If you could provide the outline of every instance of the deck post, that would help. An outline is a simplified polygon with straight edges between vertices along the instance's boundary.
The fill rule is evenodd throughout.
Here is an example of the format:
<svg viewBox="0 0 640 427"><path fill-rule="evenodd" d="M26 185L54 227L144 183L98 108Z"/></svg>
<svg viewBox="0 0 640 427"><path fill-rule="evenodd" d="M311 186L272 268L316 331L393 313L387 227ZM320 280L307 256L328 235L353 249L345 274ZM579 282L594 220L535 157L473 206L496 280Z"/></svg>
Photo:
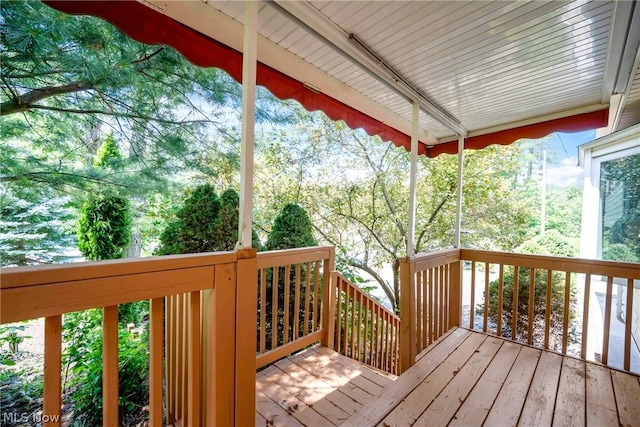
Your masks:
<svg viewBox="0 0 640 427"><path fill-rule="evenodd" d="M329 258L324 260L323 267L322 304L321 325L325 332L324 336L321 341L321 344L326 347L332 349L334 348L335 318L335 286L337 282L334 272L335 256L335 250L333 247L330 252Z"/></svg>
<svg viewBox="0 0 640 427"><path fill-rule="evenodd" d="M411 258L404 258L400 260L400 315L401 319L400 336L400 352L401 372L405 372L410 367L414 364L417 352L416 341L417 329L415 314L416 312L414 264L411 262Z"/></svg>
<svg viewBox="0 0 640 427"><path fill-rule="evenodd" d="M417 189L416 191L417 176L418 137L419 113L419 106L417 102L413 102L412 119L411 150L411 154L409 188L408 226L407 235L407 251L406 256L409 257L413 256L415 252L415 224Z"/></svg>
<svg viewBox="0 0 640 427"><path fill-rule="evenodd" d="M449 322L448 327L449 329L461 325L462 305L462 262L459 260L450 264L449 294L448 309L448 318Z"/></svg>
<svg viewBox="0 0 640 427"><path fill-rule="evenodd" d="M257 68L257 51L258 1L244 0L244 28L243 51L242 94L242 124L239 207L239 217L238 248L250 248L252 244L253 176L255 122L255 92Z"/></svg>
<svg viewBox="0 0 640 427"><path fill-rule="evenodd" d="M235 387L235 425L240 426L255 424L256 367L257 326L256 322L257 304L257 258L255 249L245 249L238 252L238 257L236 278L237 282L236 289L236 318Z"/></svg>

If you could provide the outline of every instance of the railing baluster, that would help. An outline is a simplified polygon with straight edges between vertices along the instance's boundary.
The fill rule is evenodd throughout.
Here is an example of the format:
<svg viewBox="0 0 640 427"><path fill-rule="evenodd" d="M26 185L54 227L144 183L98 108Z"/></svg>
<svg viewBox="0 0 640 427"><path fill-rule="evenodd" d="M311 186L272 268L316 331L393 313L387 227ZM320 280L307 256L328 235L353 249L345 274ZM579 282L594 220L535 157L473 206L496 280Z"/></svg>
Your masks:
<svg viewBox="0 0 640 427"><path fill-rule="evenodd" d="M381 369L382 363L382 340L383 328L382 330L383 325L381 311L380 306L376 306L377 316L377 339L376 339L378 346L377 351L378 355L377 360L378 364L377 367Z"/></svg>
<svg viewBox="0 0 640 427"><path fill-rule="evenodd" d="M370 329L369 325L372 320L372 316L371 314L370 307L372 303L368 298L366 301L364 323L365 327L364 334L364 356L363 361L368 364L371 364L371 348Z"/></svg>
<svg viewBox="0 0 640 427"><path fill-rule="evenodd" d="M428 313L428 288L427 273L428 272L424 271L420 273L422 277L422 310L421 314L422 318L422 343L424 349L429 345L428 338L428 326L429 322Z"/></svg>
<svg viewBox="0 0 640 427"><path fill-rule="evenodd" d="M516 340L517 333L518 317L518 304L519 282L519 267L516 265L514 265L514 272L513 289L512 293L513 297L512 308L512 340Z"/></svg>
<svg viewBox="0 0 640 427"><path fill-rule="evenodd" d="M361 361L362 349L362 329L361 329L363 318L363 312L364 314L363 306L363 302L366 297L364 296L363 292L359 292L359 305L358 316L357 349L357 360Z"/></svg>
<svg viewBox="0 0 640 427"><path fill-rule="evenodd" d="M186 418L185 424L196 427L200 426L201 392L201 337L200 330L201 302L201 291L194 291L189 294L188 350L188 377L187 382L188 392L186 394L188 409L188 415Z"/></svg>
<svg viewBox="0 0 640 427"><path fill-rule="evenodd" d="M308 261L305 266L305 304L303 322L304 320L304 326L303 335L306 335L313 331L309 330L310 301L311 285L310 287L311 281L311 266Z"/></svg>
<svg viewBox="0 0 640 427"><path fill-rule="evenodd" d="M319 291L320 269L320 261L315 261L314 287L314 304L313 313L314 317L313 326L313 332L317 331L320 325L320 308L321 304ZM323 271L323 276L329 276L331 272L326 268Z"/></svg>
<svg viewBox="0 0 640 427"><path fill-rule="evenodd" d="M342 328L342 317L344 313L342 309L342 279L340 276L337 281L336 316L336 324L335 332L336 336L335 341L335 345L334 349L339 353L341 349L341 340L342 336L341 332Z"/></svg>
<svg viewBox="0 0 640 427"><path fill-rule="evenodd" d="M415 318L416 326L416 344L418 353L427 345L421 341L422 336L422 332L424 328L424 320L422 316L423 310L421 306L422 300L422 284L421 282L422 276L420 272L416 272L415 275L416 301L416 314Z"/></svg>
<svg viewBox="0 0 640 427"><path fill-rule="evenodd" d="M533 345L533 328L535 296L535 277L536 271L534 268L530 268L529 274L530 274L529 292L528 305L528 336L527 340L529 345Z"/></svg>
<svg viewBox="0 0 640 427"><path fill-rule="evenodd" d="M294 296L294 300L293 339L294 341L300 337L299 323L300 309L300 300L301 270L301 264L297 263L295 267L295 279Z"/></svg>
<svg viewBox="0 0 640 427"><path fill-rule="evenodd" d="M546 293L545 316L545 327L544 348L547 349L549 348L550 331L550 323L552 307L551 303L552 297L552 278L553 272L550 268L548 271L547 269Z"/></svg>
<svg viewBox="0 0 640 427"><path fill-rule="evenodd" d="M283 308L284 312L283 335L283 344L289 343L290 317L291 308L290 305L290 270L291 272L290 265L286 265L284 271L284 303Z"/></svg>
<svg viewBox="0 0 640 427"><path fill-rule="evenodd" d="M489 300L489 265L485 261L485 272L484 285L485 301L483 315L483 332L487 332L488 328L488 322Z"/></svg>
<svg viewBox="0 0 640 427"><path fill-rule="evenodd" d="M566 354L567 350L568 336L569 314L570 305L571 299L570 291L571 283L571 274L567 271L565 274L564 304L563 315L563 323L562 346L562 354Z"/></svg>
<svg viewBox="0 0 640 427"><path fill-rule="evenodd" d="M163 362L163 329L162 324L163 320L164 298L150 299L150 317L149 348L149 421L150 427L161 427L163 424L163 409L162 400L163 380L162 376ZM45 413L49 413L45 408Z"/></svg>
<svg viewBox="0 0 640 427"><path fill-rule="evenodd" d="M118 369L118 305L114 306L104 307L103 312L103 387L102 391L103 397L103 426L112 427L118 427Z"/></svg>
<svg viewBox="0 0 640 427"><path fill-rule="evenodd" d="M278 330L279 292L279 266L272 267L272 308L271 306L272 314L271 331L272 335L271 350L272 350L278 347Z"/></svg>
<svg viewBox="0 0 640 427"><path fill-rule="evenodd" d="M633 300L634 284L633 279L627 279L626 302L625 324L624 347L624 369L630 372L630 364L632 332L632 327Z"/></svg>
<svg viewBox="0 0 640 427"><path fill-rule="evenodd" d="M497 308L497 324L496 335L502 337L502 326L503 316L504 280L504 265L500 262L499 269L498 297Z"/></svg>
<svg viewBox="0 0 640 427"><path fill-rule="evenodd" d="M450 286L450 263L441 267L442 271L443 281L443 289L444 287L443 296L443 305L442 309L443 313L443 320L442 335L448 330L450 322L449 315L449 305L451 301Z"/></svg>
<svg viewBox="0 0 640 427"><path fill-rule="evenodd" d="M349 293L349 288L346 282L342 281L342 283L344 294L344 308L343 331L343 350L342 355L348 355L348 348L349 344L348 339L349 333L348 328L349 324L348 319L349 321L349 304L350 300Z"/></svg>
<svg viewBox="0 0 640 427"><path fill-rule="evenodd" d="M429 337L429 345L434 341L435 331L436 322L434 316L435 302L437 299L437 294L436 287L434 281L434 273L433 269L429 269L429 317L429 321L428 325L429 329L428 333Z"/></svg>
<svg viewBox="0 0 640 427"><path fill-rule="evenodd" d="M603 337L602 359L602 363L606 365L608 362L609 345L612 303L613 278L614 277L610 276L607 279L607 288L605 302L604 326Z"/></svg>
<svg viewBox="0 0 640 427"><path fill-rule="evenodd" d="M475 315L475 270L474 272L475 266L475 262L471 261L471 280L470 295L469 318L469 328L474 330L475 323L474 325Z"/></svg>
<svg viewBox="0 0 640 427"><path fill-rule="evenodd" d="M356 322L355 324L356 310L356 289L350 285L349 286L352 292L351 305L351 318L350 349L350 357L354 359L355 343L355 330Z"/></svg>
<svg viewBox="0 0 640 427"><path fill-rule="evenodd" d="M61 372L62 328L62 315L56 315L45 318L44 368L43 397L43 414L47 415L51 421L45 424L48 426L61 426L61 397L62 393L61 384Z"/></svg>
<svg viewBox="0 0 640 427"><path fill-rule="evenodd" d="M260 353L265 353L266 349L266 269L261 269L260 272L260 322L259 326L260 332Z"/></svg>
<svg viewBox="0 0 640 427"><path fill-rule="evenodd" d="M590 304L591 276L588 272L585 276L584 296L583 307L583 322L582 327L581 348L581 352L580 354L581 358L586 360L587 345L588 337L588 328L589 312Z"/></svg>

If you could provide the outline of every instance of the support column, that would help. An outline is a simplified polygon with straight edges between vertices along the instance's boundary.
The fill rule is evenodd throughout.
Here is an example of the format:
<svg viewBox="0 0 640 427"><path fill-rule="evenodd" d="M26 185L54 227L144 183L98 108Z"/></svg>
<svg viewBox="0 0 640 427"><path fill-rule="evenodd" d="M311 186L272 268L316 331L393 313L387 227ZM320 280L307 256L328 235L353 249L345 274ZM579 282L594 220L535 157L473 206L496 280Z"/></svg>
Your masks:
<svg viewBox="0 0 640 427"><path fill-rule="evenodd" d="M413 256L415 251L415 245L414 241L415 237L416 194L417 192L416 186L417 182L417 164L418 142L419 114L419 107L417 102L413 102L412 121L411 150L410 178L408 223L407 238L407 257Z"/></svg>
<svg viewBox="0 0 640 427"><path fill-rule="evenodd" d="M236 246L240 248L250 248L252 244L253 174L254 140L255 110L255 97L257 49L257 25L258 1L244 0L244 30L243 53L242 96L243 105L242 110L241 174L240 179L239 221L238 242Z"/></svg>
<svg viewBox="0 0 640 427"><path fill-rule="evenodd" d="M455 237L454 248L460 248L461 244L461 232L462 210L462 205L463 171L464 149L464 137L459 135L458 142L458 165L457 188L457 203L456 214L455 233Z"/></svg>

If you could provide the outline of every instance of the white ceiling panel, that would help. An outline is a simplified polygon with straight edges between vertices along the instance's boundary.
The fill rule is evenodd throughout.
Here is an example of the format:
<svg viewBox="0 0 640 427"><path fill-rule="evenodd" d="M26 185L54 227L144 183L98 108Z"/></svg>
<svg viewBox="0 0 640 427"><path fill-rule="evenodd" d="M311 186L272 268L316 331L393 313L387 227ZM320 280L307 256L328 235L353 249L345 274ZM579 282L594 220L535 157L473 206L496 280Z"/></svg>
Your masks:
<svg viewBox="0 0 640 427"><path fill-rule="evenodd" d="M633 34L632 24L639 25L640 7L613 1L340 1L301 1L275 0L261 2L259 10L259 36L269 52L268 56L259 57L261 61L299 80L312 83L326 93L406 133L410 130L411 112L410 98L419 101L422 109L433 114L421 113L420 125L423 142L432 144L455 136L456 123L473 135L491 128L503 128L519 123L529 123L540 117L557 117L586 109L592 109L609 100L622 55L638 47L628 34ZM625 99L629 106L620 123L631 123L640 119L633 111L640 110L640 80L636 62ZM210 1L206 4L237 23L242 25L243 1ZM349 39L352 34L366 46L367 52ZM188 14L176 13L180 20L189 26ZM225 40L241 37L240 33L232 37L220 36ZM214 34L215 30L198 29L208 34Z"/></svg>

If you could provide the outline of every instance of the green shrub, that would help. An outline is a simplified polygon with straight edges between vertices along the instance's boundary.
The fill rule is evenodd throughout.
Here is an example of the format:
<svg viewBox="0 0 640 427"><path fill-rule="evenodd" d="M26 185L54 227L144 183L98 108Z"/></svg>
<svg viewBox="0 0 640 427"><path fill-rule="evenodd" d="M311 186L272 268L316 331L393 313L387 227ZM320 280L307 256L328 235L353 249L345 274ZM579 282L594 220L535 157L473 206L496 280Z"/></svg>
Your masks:
<svg viewBox="0 0 640 427"><path fill-rule="evenodd" d="M79 221L78 238L78 246L83 255L90 260L100 260L115 259L124 257L126 248L130 241L131 233L130 229L131 219L128 200L117 196L97 196L88 200L83 204Z"/></svg>

